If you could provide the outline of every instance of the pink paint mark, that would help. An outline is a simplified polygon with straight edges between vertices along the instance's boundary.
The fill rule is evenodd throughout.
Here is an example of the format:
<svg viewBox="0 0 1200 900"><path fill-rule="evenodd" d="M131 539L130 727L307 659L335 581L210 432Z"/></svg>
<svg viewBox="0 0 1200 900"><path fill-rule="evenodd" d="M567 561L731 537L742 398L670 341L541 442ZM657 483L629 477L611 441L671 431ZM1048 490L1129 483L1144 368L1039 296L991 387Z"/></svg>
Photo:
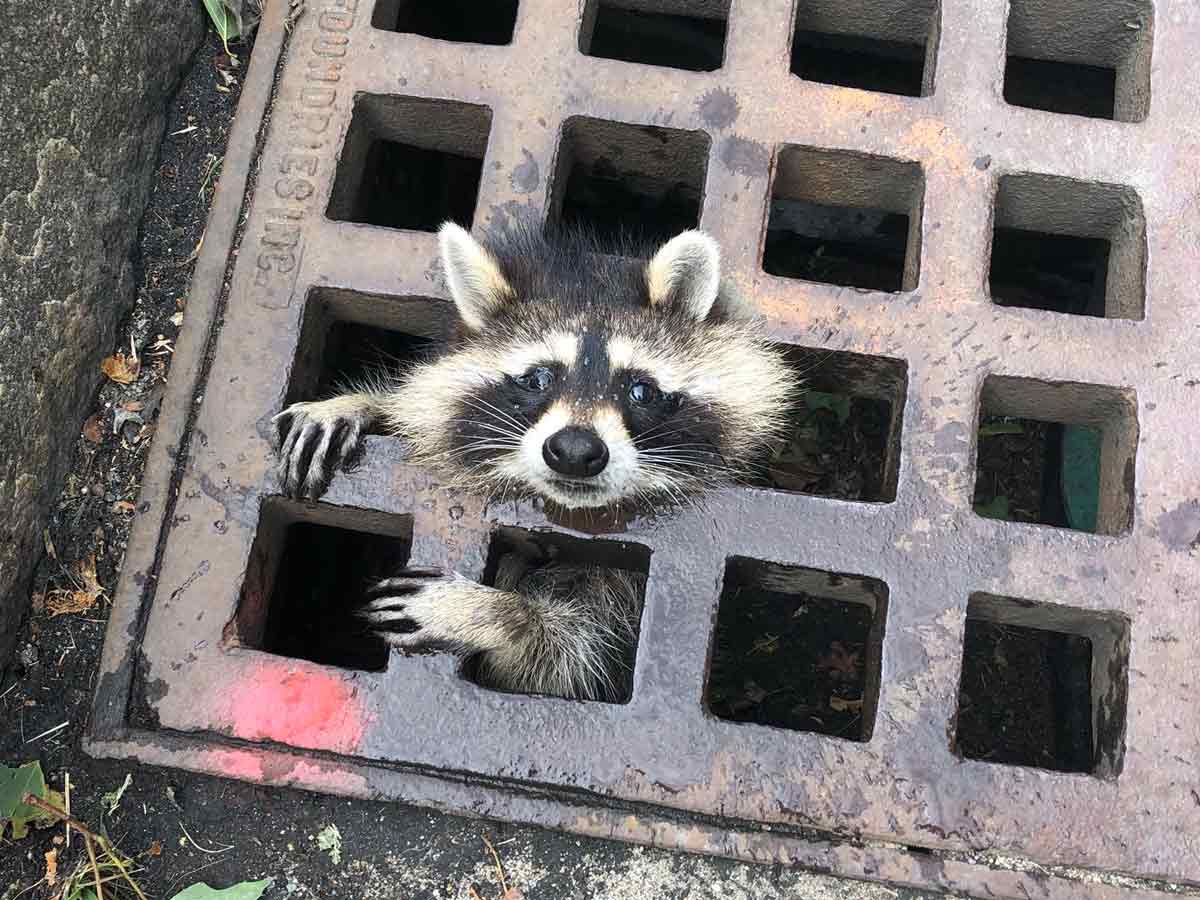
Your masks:
<svg viewBox="0 0 1200 900"><path fill-rule="evenodd" d="M368 720L356 688L338 674L294 667L288 664L275 665L265 664L253 669L228 691L232 732L235 736L249 740L269 740L296 747L319 749L342 753L354 753L359 745Z"/></svg>
<svg viewBox="0 0 1200 900"><path fill-rule="evenodd" d="M219 748L205 751L199 767L201 771L211 772L242 781L299 787L310 790L346 796L366 797L371 795L370 785L364 776L347 768L327 765L298 758L295 754L287 754L258 749Z"/></svg>
<svg viewBox="0 0 1200 900"><path fill-rule="evenodd" d="M207 759L202 769L216 772L230 778L246 781L259 782L263 780L262 763L258 751L223 749L206 750Z"/></svg>

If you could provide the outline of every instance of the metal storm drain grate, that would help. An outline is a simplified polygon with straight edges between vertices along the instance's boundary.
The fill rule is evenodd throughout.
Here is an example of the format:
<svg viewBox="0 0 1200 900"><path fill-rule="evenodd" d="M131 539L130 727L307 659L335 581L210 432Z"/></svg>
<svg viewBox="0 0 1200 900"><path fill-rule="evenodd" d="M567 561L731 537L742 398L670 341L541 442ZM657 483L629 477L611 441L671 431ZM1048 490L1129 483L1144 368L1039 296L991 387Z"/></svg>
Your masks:
<svg viewBox="0 0 1200 900"><path fill-rule="evenodd" d="M392 798L620 838L993 896L1120 898L1200 883L1200 539L1198 209L1200 7L1183 0L588 0L356 0L312 0L289 32L273 2L253 62L193 291L109 635L91 743L92 752L352 795ZM446 218L486 231L520 214L665 236L699 223L721 240L731 276L756 299L810 387L788 445L753 485L720 493L703 508L584 530L530 505L488 506L445 489L389 439L371 436L363 464L311 506L280 498L266 424L278 410L383 357L411 359L450 324L433 231ZM349 632L345 614L367 576L411 564L444 566L486 582L506 552L563 557L631 570L646 584L632 693L623 703L588 703L490 692L449 657L396 655Z"/></svg>

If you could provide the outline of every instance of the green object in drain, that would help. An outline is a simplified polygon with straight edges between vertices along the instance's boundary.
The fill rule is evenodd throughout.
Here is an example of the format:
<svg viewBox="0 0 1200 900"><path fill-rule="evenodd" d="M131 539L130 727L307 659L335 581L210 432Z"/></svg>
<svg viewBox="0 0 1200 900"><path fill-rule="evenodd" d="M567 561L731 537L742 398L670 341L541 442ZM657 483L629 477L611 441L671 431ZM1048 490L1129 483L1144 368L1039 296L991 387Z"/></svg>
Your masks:
<svg viewBox="0 0 1200 900"><path fill-rule="evenodd" d="M1061 484L1062 496L1068 525L1074 529L1095 532L1097 523L1099 495L1099 474L1102 436L1099 430L1089 427L1068 425L1063 427Z"/></svg>

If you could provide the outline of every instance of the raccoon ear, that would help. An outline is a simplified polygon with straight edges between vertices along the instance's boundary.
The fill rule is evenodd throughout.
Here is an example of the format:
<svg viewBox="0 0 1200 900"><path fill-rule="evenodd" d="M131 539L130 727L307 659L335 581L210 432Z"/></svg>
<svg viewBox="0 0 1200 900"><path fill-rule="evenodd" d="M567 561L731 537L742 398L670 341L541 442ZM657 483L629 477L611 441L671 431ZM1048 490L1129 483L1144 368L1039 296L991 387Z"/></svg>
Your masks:
<svg viewBox="0 0 1200 900"><path fill-rule="evenodd" d="M647 265L646 277L651 305L678 304L699 320L706 318L718 296L720 284L720 255L718 246L712 238L700 231L692 230L681 233L662 246Z"/></svg>
<svg viewBox="0 0 1200 900"><path fill-rule="evenodd" d="M465 325L474 332L482 330L488 318L495 314L501 306L512 299L514 295L494 256L477 242L464 228L447 221L439 230L439 245L444 270L452 298Z"/></svg>

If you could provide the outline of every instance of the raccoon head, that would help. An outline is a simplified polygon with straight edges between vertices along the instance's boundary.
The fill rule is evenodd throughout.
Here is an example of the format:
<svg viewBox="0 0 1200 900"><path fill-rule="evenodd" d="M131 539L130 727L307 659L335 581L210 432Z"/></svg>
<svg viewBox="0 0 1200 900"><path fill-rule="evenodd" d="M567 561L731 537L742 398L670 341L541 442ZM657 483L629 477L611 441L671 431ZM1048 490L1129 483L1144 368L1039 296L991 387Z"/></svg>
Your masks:
<svg viewBox="0 0 1200 900"><path fill-rule="evenodd" d="M678 498L734 479L778 436L797 387L795 374L721 282L719 251L713 239L698 231L683 232L638 262L634 248L619 248L619 256L578 231L549 236L535 228L517 228L482 246L459 226L447 224L438 232L444 270L462 324L460 336L438 360L414 368L400 388L391 425L409 438L419 460L439 465L464 485L495 495L540 496L566 508L603 507L631 499Z"/></svg>

